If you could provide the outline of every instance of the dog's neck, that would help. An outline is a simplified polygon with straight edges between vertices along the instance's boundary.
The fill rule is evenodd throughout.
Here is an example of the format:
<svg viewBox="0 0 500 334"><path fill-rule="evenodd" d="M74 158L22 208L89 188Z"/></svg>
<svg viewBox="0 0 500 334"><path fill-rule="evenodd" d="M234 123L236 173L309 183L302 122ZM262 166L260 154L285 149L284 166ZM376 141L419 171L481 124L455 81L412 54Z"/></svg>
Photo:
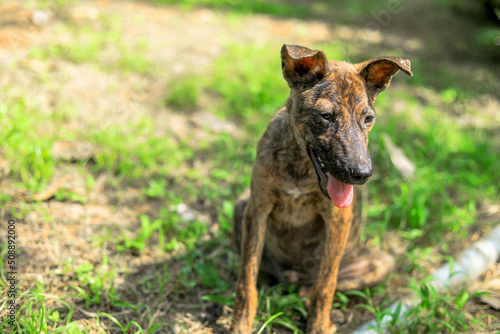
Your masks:
<svg viewBox="0 0 500 334"><path fill-rule="evenodd" d="M293 101L290 97L287 101L285 115L283 115L281 127L283 129L281 141L284 149L281 158L284 162L283 166L286 170L286 173L297 180L305 178L309 178L314 174L313 167L311 163L305 147L302 147L299 143L296 137L297 134L293 127L291 109L293 105Z"/></svg>
<svg viewBox="0 0 500 334"><path fill-rule="evenodd" d="M284 145L291 154L292 152L294 156L299 159L307 156L305 148L301 147L299 143L296 138L297 132L294 128L291 111L293 106L293 102L292 97L288 98L285 106L286 110L285 114L283 118L283 133L284 135L282 140Z"/></svg>

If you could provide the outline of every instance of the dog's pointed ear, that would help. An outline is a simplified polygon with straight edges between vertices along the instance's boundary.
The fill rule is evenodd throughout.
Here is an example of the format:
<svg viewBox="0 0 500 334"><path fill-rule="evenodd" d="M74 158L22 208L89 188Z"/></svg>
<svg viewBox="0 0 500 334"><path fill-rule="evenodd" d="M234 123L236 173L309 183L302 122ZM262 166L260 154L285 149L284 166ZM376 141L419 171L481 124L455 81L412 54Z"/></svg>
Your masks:
<svg viewBox="0 0 500 334"><path fill-rule="evenodd" d="M308 48L296 45L288 45L284 44L281 50L281 55L283 75L290 88L305 90L311 87L325 77L328 73L328 61L325 54L321 51L308 49Z"/></svg>
<svg viewBox="0 0 500 334"><path fill-rule="evenodd" d="M383 57L379 58L376 58L360 63L354 65L360 75L365 81L367 85L369 93L372 95L373 100L375 100L378 94L389 86L392 78L399 70L401 70L410 76L412 76L411 68L411 64L409 60L395 57Z"/></svg>

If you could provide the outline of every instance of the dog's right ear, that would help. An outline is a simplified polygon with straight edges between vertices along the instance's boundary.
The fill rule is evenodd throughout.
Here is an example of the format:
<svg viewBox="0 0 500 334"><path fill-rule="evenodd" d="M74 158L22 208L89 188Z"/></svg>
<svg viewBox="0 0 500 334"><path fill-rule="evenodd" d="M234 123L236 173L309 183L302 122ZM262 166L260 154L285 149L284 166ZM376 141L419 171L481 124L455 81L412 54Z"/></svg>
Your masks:
<svg viewBox="0 0 500 334"><path fill-rule="evenodd" d="M284 44L281 50L281 55L283 75L290 88L293 88L303 90L310 88L322 79L328 74L328 62L325 54L321 51L308 49L308 48L296 45L288 45Z"/></svg>

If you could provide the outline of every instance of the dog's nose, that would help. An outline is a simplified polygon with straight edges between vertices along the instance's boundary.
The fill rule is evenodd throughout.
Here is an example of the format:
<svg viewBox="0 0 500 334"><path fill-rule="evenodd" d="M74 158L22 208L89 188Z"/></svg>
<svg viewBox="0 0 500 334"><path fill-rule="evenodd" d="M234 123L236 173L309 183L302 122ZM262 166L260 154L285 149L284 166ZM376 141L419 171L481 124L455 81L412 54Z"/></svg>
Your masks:
<svg viewBox="0 0 500 334"><path fill-rule="evenodd" d="M358 184L362 184L365 183L372 174L372 169L369 167L358 167L356 168L351 168L350 171L351 176L353 181Z"/></svg>

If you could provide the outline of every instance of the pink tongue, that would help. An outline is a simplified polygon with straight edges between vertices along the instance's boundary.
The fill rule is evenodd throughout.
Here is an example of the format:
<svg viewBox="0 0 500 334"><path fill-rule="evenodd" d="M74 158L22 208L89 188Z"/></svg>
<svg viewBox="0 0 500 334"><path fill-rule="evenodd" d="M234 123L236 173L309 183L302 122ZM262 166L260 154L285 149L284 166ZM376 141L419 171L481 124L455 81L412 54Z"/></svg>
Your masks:
<svg viewBox="0 0 500 334"><path fill-rule="evenodd" d="M353 185L345 184L337 180L328 173L328 184L327 188L328 192L333 204L338 207L343 208L348 207L352 204L353 198Z"/></svg>

